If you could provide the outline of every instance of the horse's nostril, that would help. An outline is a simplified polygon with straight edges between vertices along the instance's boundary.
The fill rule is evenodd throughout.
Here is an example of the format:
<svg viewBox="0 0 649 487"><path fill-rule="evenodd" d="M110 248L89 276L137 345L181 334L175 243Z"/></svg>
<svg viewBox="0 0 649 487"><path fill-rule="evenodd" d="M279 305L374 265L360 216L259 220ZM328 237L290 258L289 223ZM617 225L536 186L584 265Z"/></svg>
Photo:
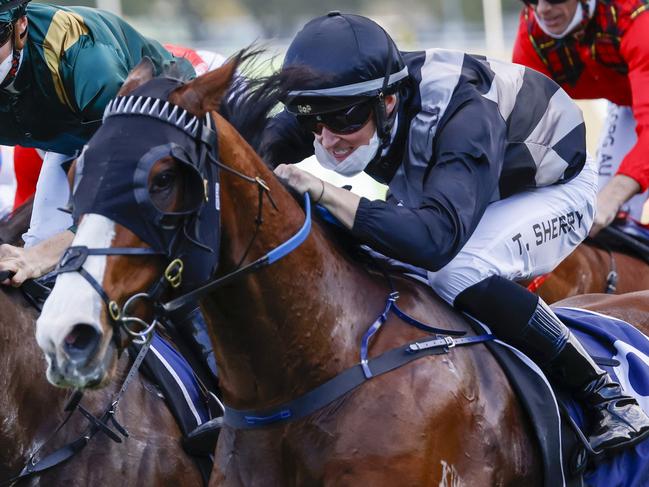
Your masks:
<svg viewBox="0 0 649 487"><path fill-rule="evenodd" d="M91 358L91 355L99 344L100 334L93 326L85 324L77 324L65 338L64 343L64 348L69 357L74 360L87 360Z"/></svg>

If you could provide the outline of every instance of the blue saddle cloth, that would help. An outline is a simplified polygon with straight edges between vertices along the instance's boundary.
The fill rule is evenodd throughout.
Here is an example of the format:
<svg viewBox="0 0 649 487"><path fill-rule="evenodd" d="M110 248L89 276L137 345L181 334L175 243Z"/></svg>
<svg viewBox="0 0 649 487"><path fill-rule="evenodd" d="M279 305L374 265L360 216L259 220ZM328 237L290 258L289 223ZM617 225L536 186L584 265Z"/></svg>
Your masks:
<svg viewBox="0 0 649 487"><path fill-rule="evenodd" d="M144 363L165 395L165 399L185 435L192 431L197 427L210 419L209 412L204 394L189 363L166 339L156 333L153 337L150 349L145 358Z"/></svg>
<svg viewBox="0 0 649 487"><path fill-rule="evenodd" d="M592 356L612 359L617 365L602 366L613 378L621 384L627 393L635 397L645 412L649 413L649 338L629 324L614 318L585 310L572 308L554 308L555 312L580 340L584 346ZM590 487L634 487L649 486L649 440L645 440L634 448L623 451L584 474L585 484ZM584 423L583 411L575 402L568 401L566 405L572 418L582 427Z"/></svg>

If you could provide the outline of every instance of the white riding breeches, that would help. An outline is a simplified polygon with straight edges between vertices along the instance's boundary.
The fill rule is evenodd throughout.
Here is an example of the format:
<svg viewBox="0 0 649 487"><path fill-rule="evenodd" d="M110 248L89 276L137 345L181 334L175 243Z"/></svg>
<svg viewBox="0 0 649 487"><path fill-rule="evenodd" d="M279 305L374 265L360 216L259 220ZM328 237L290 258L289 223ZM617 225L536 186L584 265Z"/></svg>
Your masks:
<svg viewBox="0 0 649 487"><path fill-rule="evenodd" d="M46 152L36 188L32 213L29 230L22 237L25 243L25 247L30 247L59 233L71 227L73 223L71 215L59 209L67 207L69 200L69 185L66 173L62 166L64 162L70 160L70 156L55 153Z"/></svg>
<svg viewBox="0 0 649 487"><path fill-rule="evenodd" d="M428 284L445 300L451 304L460 293L469 287L495 275L511 280L522 280L550 272L586 238L593 222L597 189L597 172L595 160L589 156L586 164L578 176L566 183L527 190L489 205L476 229L465 245L452 261L437 272L428 272Z"/></svg>
<svg viewBox="0 0 649 487"><path fill-rule="evenodd" d="M631 107L619 106L609 102L606 117L600 138L597 154L597 159L599 170L599 185L600 191L616 173L623 159L636 143L637 139L636 131L636 123ZM649 190L643 194L636 195L623 205L622 210L627 211L635 220L640 220L642 215L643 207L649 196Z"/></svg>

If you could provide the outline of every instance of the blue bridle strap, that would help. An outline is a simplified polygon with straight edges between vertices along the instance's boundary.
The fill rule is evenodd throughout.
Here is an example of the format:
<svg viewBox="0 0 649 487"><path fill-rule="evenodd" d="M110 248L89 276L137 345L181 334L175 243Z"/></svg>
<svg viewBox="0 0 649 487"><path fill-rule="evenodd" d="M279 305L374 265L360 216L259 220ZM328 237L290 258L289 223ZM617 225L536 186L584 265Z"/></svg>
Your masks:
<svg viewBox="0 0 649 487"><path fill-rule="evenodd" d="M237 410L225 405L224 423L231 427L241 429L250 429L299 419L307 416L335 401L367 381L368 379L361 364L357 364L324 383L301 396L286 403L274 407L261 410ZM376 377L396 369L410 362L426 356L447 353L449 349L457 346L468 345L485 342L494 339L494 335L488 334L458 338L448 336L426 340L414 341L388 351L377 357L367 361L367 366L372 368L373 373L372 377Z"/></svg>
<svg viewBox="0 0 649 487"><path fill-rule="evenodd" d="M312 220L311 215L311 203L309 194L305 192L304 201L305 221L299 231L286 241L260 258L249 264L231 273L213 280L209 281L205 284L163 305L162 308L165 312L170 313L182 307L189 302L198 300L205 294L247 274L274 263L289 254L301 245L307 238L310 233Z"/></svg>

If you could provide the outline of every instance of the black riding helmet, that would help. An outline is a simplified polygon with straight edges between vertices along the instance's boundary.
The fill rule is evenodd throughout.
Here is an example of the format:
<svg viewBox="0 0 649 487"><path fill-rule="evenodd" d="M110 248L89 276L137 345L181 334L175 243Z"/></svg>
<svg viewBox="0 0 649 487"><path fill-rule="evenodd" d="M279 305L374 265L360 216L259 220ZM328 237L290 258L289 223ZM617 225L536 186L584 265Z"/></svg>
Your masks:
<svg viewBox="0 0 649 487"><path fill-rule="evenodd" d="M381 26L366 17L341 13L336 11L314 19L307 23L290 44L282 67L283 71L303 69L308 76L301 76L299 82L293 84L285 102L286 110L300 117L308 117L335 112L343 112L351 106L367 103L372 105L379 137L384 148L388 146L393 117L387 117L383 96L397 92L400 83L408 77L408 71L402 56L393 40Z"/></svg>

